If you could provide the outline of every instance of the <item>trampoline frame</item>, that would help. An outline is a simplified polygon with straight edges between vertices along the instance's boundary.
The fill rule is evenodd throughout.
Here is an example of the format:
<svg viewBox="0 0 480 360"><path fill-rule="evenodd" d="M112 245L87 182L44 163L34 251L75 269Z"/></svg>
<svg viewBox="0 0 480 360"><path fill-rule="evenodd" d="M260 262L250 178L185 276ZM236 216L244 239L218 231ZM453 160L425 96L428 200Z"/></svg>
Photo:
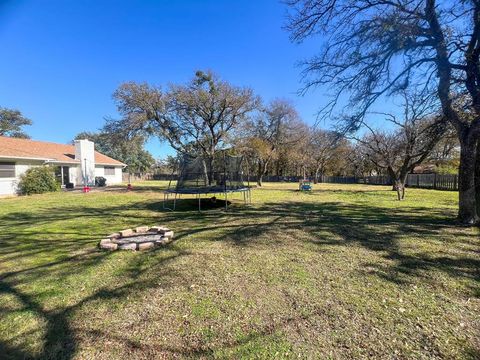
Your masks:
<svg viewBox="0 0 480 360"><path fill-rule="evenodd" d="M195 198L198 199L198 211L201 212L201 203L202 195L213 194L224 194L225 200L225 210L228 210L228 193L243 192L244 204L246 205L252 203L251 196L251 190L250 186L241 188L237 189L228 189L221 191L220 189L216 190L211 189L207 188L201 189L179 191L175 190L168 190L164 191L164 195L163 208L165 210L175 211L177 199L180 199L181 195L195 195ZM173 209L167 206L168 201L173 201ZM169 198L173 194L173 200Z"/></svg>

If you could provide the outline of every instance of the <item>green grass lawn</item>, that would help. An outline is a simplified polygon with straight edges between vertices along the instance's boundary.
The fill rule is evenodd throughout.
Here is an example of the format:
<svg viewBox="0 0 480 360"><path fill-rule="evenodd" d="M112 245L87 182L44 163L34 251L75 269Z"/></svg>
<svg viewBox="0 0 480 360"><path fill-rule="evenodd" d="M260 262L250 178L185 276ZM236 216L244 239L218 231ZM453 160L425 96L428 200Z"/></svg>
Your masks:
<svg viewBox="0 0 480 360"><path fill-rule="evenodd" d="M297 184L269 184L253 191L253 205L245 207L237 194L229 211L211 210L199 213L185 201L175 213L162 211L162 182L137 183L133 192L116 191L48 194L28 197L0 199L0 359L42 358L59 359L230 358L435 359L480 358L480 232L476 229L457 227L454 221L457 204L455 192L408 189L405 202L395 201L396 195L386 187L376 186L327 184L317 185L312 193L295 192ZM112 232L140 225L166 225L175 231L175 241L167 247L145 252L103 252L97 249L98 240Z"/></svg>

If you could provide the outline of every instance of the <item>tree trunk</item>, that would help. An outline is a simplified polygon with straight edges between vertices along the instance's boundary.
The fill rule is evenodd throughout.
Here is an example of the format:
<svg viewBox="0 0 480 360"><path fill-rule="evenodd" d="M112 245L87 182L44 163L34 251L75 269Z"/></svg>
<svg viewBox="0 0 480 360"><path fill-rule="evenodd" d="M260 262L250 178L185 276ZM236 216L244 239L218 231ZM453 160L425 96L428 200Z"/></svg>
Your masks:
<svg viewBox="0 0 480 360"><path fill-rule="evenodd" d="M458 217L460 222L467 225L472 225L479 221L477 213L476 203L475 184L476 151L477 153L476 142L460 139L461 148L460 155L459 178L459 212Z"/></svg>
<svg viewBox="0 0 480 360"><path fill-rule="evenodd" d="M394 182L394 188L397 193L397 197L399 201L404 200L405 196L405 183L404 179L400 178L395 178L393 182Z"/></svg>
<svg viewBox="0 0 480 360"><path fill-rule="evenodd" d="M261 187L262 186L263 176L267 173L269 162L270 161L264 161L262 166L262 162L259 162L258 173L257 181L257 185Z"/></svg>
<svg viewBox="0 0 480 360"><path fill-rule="evenodd" d="M392 191L396 191L398 195L398 187L397 178L398 178L396 174L393 170L392 168L388 167L387 170L387 176L389 177L392 184Z"/></svg>
<svg viewBox="0 0 480 360"><path fill-rule="evenodd" d="M205 159L202 159L203 171L204 179L206 187L207 186L211 185L210 184L209 176L209 172L207 164Z"/></svg>
<svg viewBox="0 0 480 360"><path fill-rule="evenodd" d="M403 200L405 197L405 190L406 174L404 174L402 170L398 175L393 169L393 168L388 167L387 172L390 177L393 184L392 189L392 190L397 192L397 197L399 201Z"/></svg>
<svg viewBox="0 0 480 360"><path fill-rule="evenodd" d="M257 184L260 188L262 186L263 174L262 169L262 165L260 160L258 164L257 175Z"/></svg>
<svg viewBox="0 0 480 360"><path fill-rule="evenodd" d="M480 217L480 139L477 140L476 151L476 159L475 180L475 186L477 214L478 217Z"/></svg>
<svg viewBox="0 0 480 360"><path fill-rule="evenodd" d="M263 176L261 173L257 178L257 184L260 188L262 185L263 180Z"/></svg>
<svg viewBox="0 0 480 360"><path fill-rule="evenodd" d="M398 179L397 191L399 195L399 200L404 200L405 198L405 190L406 182L408 174L403 170L402 170Z"/></svg>
<svg viewBox="0 0 480 360"><path fill-rule="evenodd" d="M317 184L318 183L319 171L318 167L315 171L314 180L314 184Z"/></svg>

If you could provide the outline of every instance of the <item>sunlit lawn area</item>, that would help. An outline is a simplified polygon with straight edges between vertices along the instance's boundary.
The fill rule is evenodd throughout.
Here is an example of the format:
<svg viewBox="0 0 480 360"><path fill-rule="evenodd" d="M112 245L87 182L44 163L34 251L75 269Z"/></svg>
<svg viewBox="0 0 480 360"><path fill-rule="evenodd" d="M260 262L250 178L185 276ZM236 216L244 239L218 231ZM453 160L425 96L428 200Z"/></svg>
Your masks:
<svg viewBox="0 0 480 360"><path fill-rule="evenodd" d="M211 210L200 213L184 201L176 212L164 212L162 206L164 182L136 183L134 192L114 191L83 193L59 193L0 200L0 358L104 359L197 357L238 358L402 358L436 359L476 358L480 357L480 284L479 231L455 226L456 193L408 189L405 202L395 201L395 194L386 187L328 184L316 185L313 193L298 193L295 184L269 184L253 191L253 204L246 208L237 194L229 211ZM175 231L175 241L167 247L145 252L103 252L97 249L98 240L113 231L144 225L166 225Z"/></svg>

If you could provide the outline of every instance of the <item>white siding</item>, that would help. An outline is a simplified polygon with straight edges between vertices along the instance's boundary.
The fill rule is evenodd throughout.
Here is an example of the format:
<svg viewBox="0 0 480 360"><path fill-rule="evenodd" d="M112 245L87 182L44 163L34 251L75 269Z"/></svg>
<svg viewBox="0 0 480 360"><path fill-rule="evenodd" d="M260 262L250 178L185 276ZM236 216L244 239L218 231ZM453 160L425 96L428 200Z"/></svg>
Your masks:
<svg viewBox="0 0 480 360"><path fill-rule="evenodd" d="M16 186L17 182L15 178L12 179L8 178L0 178L0 195L10 195L15 194L16 190Z"/></svg>
<svg viewBox="0 0 480 360"><path fill-rule="evenodd" d="M101 176L106 178L107 180L107 186L110 185L118 184L122 183L122 168L120 167L114 167L115 171L115 175L105 175L104 166L98 164L95 168L95 176Z"/></svg>
<svg viewBox="0 0 480 360"><path fill-rule="evenodd" d="M15 162L15 172L16 178L0 178L0 195L13 195L17 193L18 188L18 184L21 175L25 173L30 167L41 166L43 163L43 161L39 161L11 160L7 160L10 162Z"/></svg>

